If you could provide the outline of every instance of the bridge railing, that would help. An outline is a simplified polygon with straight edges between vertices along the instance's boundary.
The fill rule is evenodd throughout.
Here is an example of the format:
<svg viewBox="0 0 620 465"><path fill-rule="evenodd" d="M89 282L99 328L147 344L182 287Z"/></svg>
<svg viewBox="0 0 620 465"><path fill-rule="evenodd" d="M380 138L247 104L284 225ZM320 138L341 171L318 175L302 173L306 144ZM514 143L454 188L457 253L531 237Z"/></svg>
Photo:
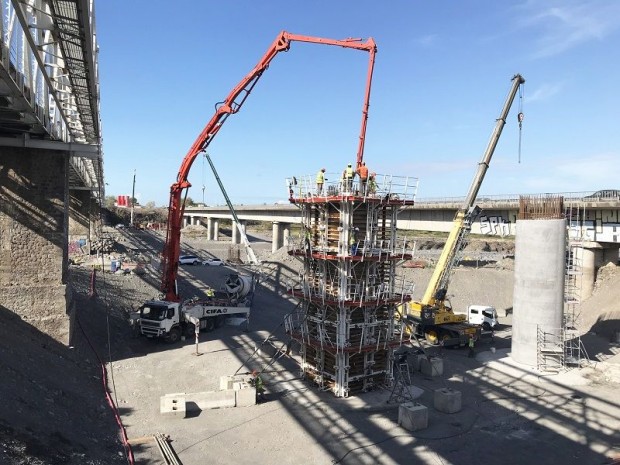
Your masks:
<svg viewBox="0 0 620 465"><path fill-rule="evenodd" d="M551 195L558 196L562 196L565 202L569 201L573 202L577 201L579 202L616 201L620 201L620 190L608 189L606 190L592 191L574 192L554 193ZM525 195L531 195L536 196L545 194L539 193L537 194L514 194L492 195L481 195L476 198L476 203L513 203L518 204L520 196ZM465 200L465 196L461 197L437 197L419 198L416 202L417 205L424 204L434 205L449 204L462 204Z"/></svg>

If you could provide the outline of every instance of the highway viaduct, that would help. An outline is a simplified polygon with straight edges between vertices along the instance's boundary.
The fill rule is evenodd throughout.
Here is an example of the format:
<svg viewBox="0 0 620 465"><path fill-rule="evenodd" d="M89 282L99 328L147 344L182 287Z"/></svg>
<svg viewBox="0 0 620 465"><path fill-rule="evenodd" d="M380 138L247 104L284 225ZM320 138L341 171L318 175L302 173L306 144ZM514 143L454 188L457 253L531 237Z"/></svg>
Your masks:
<svg viewBox="0 0 620 465"><path fill-rule="evenodd" d="M72 237L90 238L99 213L100 200L104 198L99 101L98 54L94 14L91 0L0 0L0 314L14 313L33 326L61 342L68 344L75 304L68 276L68 245Z"/></svg>
<svg viewBox="0 0 620 465"><path fill-rule="evenodd" d="M597 270L600 266L610 261L617 263L620 249L620 191L606 191L601 194L591 192L573 193L545 194L563 197L566 217L569 224L569 245L579 260L579 272L582 276L582 297L588 297L592 292ZM450 231L456 211L464 203L464 198L422 199L413 206L404 208L398 218L397 228L402 230L446 232ZM519 209L519 195L509 196L488 196L478 199L476 203L481 209L481 213L472 225L471 233L492 238L514 237ZM300 210L294 205L242 205L233 207L243 229L248 221L272 223L272 251L289 244L291 225L301 223ZM194 206L185 208L184 226L201 224L207 228L208 240L217 240L220 220L234 221L227 206L204 207ZM232 227L232 244L240 244L240 237L237 227Z"/></svg>

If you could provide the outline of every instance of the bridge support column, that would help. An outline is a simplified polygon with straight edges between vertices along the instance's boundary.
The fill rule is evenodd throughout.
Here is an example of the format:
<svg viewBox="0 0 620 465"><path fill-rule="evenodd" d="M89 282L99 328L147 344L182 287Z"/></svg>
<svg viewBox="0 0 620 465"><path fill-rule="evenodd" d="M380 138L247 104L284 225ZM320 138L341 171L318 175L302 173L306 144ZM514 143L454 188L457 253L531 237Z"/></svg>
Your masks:
<svg viewBox="0 0 620 465"><path fill-rule="evenodd" d="M280 248L281 248L283 244L282 237L282 227L281 223L277 222L273 222L272 231L272 253L276 252Z"/></svg>
<svg viewBox="0 0 620 465"><path fill-rule="evenodd" d="M8 311L20 316L24 321L62 343L69 344L74 306L71 287L67 285L68 266L69 166L69 154L59 151L3 147L0 159L0 315Z"/></svg>
<svg viewBox="0 0 620 465"><path fill-rule="evenodd" d="M288 247L290 243L290 224L284 224L283 227L283 246L284 246Z"/></svg>
<svg viewBox="0 0 620 465"><path fill-rule="evenodd" d="M219 222L216 218L213 223L213 236L212 240L217 241L218 241L219 237Z"/></svg>
<svg viewBox="0 0 620 465"><path fill-rule="evenodd" d="M601 262L603 253L602 249L581 247L576 247L574 250L574 259L578 265L578 271L580 271L580 282L578 282L580 299L582 301L590 297L593 291L596 278L596 273L597 267Z"/></svg>
<svg viewBox="0 0 620 465"><path fill-rule="evenodd" d="M245 232L246 223L245 221L241 221L238 223L233 220L232 223L232 244L240 244L241 242L241 235L239 231L239 227Z"/></svg>
<svg viewBox="0 0 620 465"><path fill-rule="evenodd" d="M91 242L96 235L96 227L100 220L98 216L99 208L97 202L93 199L88 190L70 190L69 195L68 237L68 254L70 258L75 254L89 254L90 250Z"/></svg>
<svg viewBox="0 0 620 465"><path fill-rule="evenodd" d="M213 241L214 220L212 217L207 217L207 240L211 241L212 239Z"/></svg>
<svg viewBox="0 0 620 465"><path fill-rule="evenodd" d="M189 217L187 216L183 216L182 224L182 228L184 228L188 226L189 222Z"/></svg>
<svg viewBox="0 0 620 465"><path fill-rule="evenodd" d="M232 244L238 244L239 242L239 235L238 231L237 224L233 219L231 222L231 240Z"/></svg>
<svg viewBox="0 0 620 465"><path fill-rule="evenodd" d="M598 270L602 266L610 262L617 264L618 262L619 244L609 244L594 242L586 242L581 246L575 246L573 249L573 257L575 269L580 273L577 284L580 291L580 298L582 301L590 297L593 292Z"/></svg>

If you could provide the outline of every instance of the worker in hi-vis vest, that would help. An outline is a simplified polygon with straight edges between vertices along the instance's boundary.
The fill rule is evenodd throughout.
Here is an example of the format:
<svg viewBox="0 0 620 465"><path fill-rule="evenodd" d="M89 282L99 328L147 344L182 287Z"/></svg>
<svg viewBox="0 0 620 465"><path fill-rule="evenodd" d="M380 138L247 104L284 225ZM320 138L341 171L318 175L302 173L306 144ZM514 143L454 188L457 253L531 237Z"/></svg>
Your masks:
<svg viewBox="0 0 620 465"><path fill-rule="evenodd" d="M322 195L323 191L323 186L326 179L325 176L325 168L323 168L317 173L316 178L316 195L318 196Z"/></svg>
<svg viewBox="0 0 620 465"><path fill-rule="evenodd" d="M349 163L343 172L342 176L343 184L343 190L346 192L351 192L352 188L352 185L355 174L355 172L353 168L351 163Z"/></svg>

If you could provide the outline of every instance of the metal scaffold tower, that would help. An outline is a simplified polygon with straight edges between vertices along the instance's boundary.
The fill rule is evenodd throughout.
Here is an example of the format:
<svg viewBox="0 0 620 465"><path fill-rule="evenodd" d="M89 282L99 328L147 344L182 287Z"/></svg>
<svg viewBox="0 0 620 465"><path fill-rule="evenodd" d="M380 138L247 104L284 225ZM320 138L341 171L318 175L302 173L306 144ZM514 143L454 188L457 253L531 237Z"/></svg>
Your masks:
<svg viewBox="0 0 620 465"><path fill-rule="evenodd" d="M584 243L587 239L587 229L585 223L585 206L583 202L565 201L565 212L568 227L566 259L565 294L563 339L564 359L564 366L580 366L585 361L590 361L582 343L578 329L579 311L581 302L583 273L583 257Z"/></svg>
<svg viewBox="0 0 620 465"><path fill-rule="evenodd" d="M585 213L585 207L582 202L564 201L564 214L566 218L568 231L566 245L564 297L563 327L545 331L538 327L537 334L537 366L540 371L552 371L556 372L573 367L579 367L589 359L578 330L579 308L581 301L582 266L584 241L587 241L587 229L584 223Z"/></svg>
<svg viewBox="0 0 620 465"><path fill-rule="evenodd" d="M301 344L302 370L305 377L314 381L321 389L331 390L338 398L369 390L379 385L390 385L393 381L393 350L401 345L403 334L395 306L411 299L414 285L396 278L395 268L398 262L412 258L414 244L397 237L397 214L406 206L414 205L418 179L374 174L367 183L330 183L317 193L312 177L289 179L289 200L298 206L302 213L302 232L298 240L293 242L289 253L303 261L303 271L299 284L290 289L291 294L301 301L300 311L287 318L286 327L288 334Z"/></svg>

